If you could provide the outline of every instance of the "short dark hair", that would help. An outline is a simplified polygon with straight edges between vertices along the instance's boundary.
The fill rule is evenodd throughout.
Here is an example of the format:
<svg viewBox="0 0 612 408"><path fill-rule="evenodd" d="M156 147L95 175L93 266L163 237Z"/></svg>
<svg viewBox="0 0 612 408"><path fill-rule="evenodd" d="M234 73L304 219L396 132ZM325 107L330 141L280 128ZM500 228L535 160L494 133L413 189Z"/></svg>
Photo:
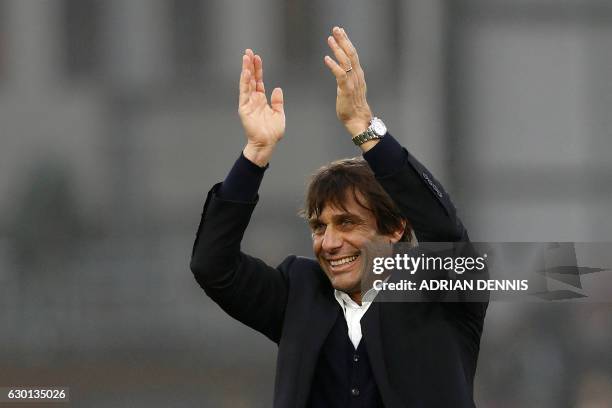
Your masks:
<svg viewBox="0 0 612 408"><path fill-rule="evenodd" d="M319 217L325 206L329 205L346 210L345 204L347 199L347 194L351 193L356 202L364 208L372 212L375 218L379 234L387 235L404 228L404 232L401 241L411 241L412 229L410 223L403 215L395 203L378 182L368 163L362 157L357 157L334 161L318 169L312 176L307 190L304 208L300 213L308 220Z"/></svg>

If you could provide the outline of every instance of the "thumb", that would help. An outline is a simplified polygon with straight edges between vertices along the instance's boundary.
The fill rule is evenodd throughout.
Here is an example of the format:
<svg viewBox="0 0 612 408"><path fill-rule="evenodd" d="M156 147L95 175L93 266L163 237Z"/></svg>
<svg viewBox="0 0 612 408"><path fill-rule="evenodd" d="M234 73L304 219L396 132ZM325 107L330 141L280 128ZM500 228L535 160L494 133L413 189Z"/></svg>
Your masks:
<svg viewBox="0 0 612 408"><path fill-rule="evenodd" d="M277 87L272 91L271 98L271 106L274 111L279 113L283 113L284 111L284 100L283 93L282 89Z"/></svg>

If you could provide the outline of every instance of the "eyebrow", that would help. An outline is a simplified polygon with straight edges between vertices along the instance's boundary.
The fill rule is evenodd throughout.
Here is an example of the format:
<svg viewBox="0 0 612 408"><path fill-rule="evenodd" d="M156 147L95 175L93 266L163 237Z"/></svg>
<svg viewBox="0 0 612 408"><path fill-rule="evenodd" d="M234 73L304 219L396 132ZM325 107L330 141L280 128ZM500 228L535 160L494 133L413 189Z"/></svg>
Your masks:
<svg viewBox="0 0 612 408"><path fill-rule="evenodd" d="M309 226L312 228L313 228L321 224L322 224L319 218L318 217L316 218L310 218L308 221Z"/></svg>
<svg viewBox="0 0 612 408"><path fill-rule="evenodd" d="M345 213L337 214L332 216L332 221L337 224L344 220L348 220L352 221L356 223L363 223L364 221L361 217L355 214L347 212L343 212ZM314 227L324 223L318 218L312 218L308 220L310 227Z"/></svg>
<svg viewBox="0 0 612 408"><path fill-rule="evenodd" d="M334 221L341 221L348 220L346 219L359 223L357 222L362 222L363 220L361 217L356 214L350 213L345 213L339 214L333 216Z"/></svg>

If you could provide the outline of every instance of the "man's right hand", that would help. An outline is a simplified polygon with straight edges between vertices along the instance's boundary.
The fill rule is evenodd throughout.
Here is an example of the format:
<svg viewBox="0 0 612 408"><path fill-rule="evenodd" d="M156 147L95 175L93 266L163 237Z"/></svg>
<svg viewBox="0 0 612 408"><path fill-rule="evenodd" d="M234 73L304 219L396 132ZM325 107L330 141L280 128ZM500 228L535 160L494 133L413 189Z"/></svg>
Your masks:
<svg viewBox="0 0 612 408"><path fill-rule="evenodd" d="M247 139L247 143L243 151L244 156L252 162L261 167L267 166L277 142L284 136L285 128L285 117L283 105L283 93L281 88L276 88L272 91L270 103L268 105L263 79L263 65L261 57L248 48L242 58L242 69L240 79L239 107L238 111Z"/></svg>

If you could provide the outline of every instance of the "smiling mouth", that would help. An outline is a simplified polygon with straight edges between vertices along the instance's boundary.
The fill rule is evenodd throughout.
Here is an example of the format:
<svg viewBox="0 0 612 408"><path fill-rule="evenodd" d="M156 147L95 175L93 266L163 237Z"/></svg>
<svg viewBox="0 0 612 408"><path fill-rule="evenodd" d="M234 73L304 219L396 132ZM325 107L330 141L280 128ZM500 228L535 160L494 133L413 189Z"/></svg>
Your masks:
<svg viewBox="0 0 612 408"><path fill-rule="evenodd" d="M332 267L336 267L345 265L353 263L359 256L360 255L352 255L354 256L350 256L335 260L330 260L328 261L329 263Z"/></svg>

